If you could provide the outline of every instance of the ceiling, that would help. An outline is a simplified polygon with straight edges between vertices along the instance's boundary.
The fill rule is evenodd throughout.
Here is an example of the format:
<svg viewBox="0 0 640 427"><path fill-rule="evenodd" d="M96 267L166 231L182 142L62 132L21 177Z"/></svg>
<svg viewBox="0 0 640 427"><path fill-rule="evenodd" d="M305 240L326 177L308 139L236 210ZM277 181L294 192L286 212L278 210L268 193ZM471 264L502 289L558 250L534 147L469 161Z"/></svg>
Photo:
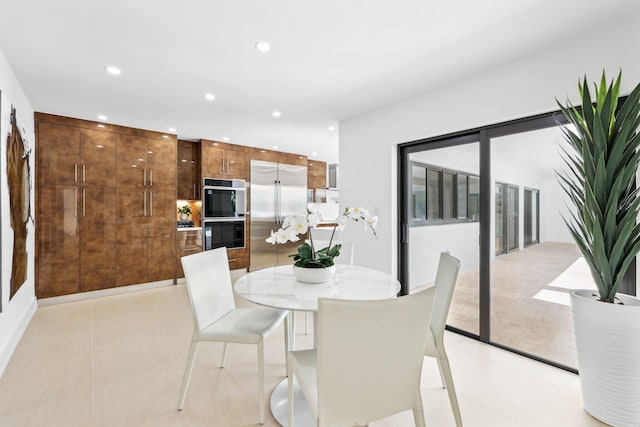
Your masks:
<svg viewBox="0 0 640 427"><path fill-rule="evenodd" d="M592 30L615 24L620 17L638 15L640 4L637 0L610 0L606 2L577 0L460 0L450 1L414 0L225 0L0 0L0 47L35 110L92 120L103 113L111 123L165 132L176 127L179 139L228 139L232 143L294 152L331 163L338 162L339 122L411 96L521 58ZM254 48L257 41L269 41L272 51L263 54ZM114 65L123 71L118 77L108 74L104 67ZM215 94L214 102L203 99L206 92ZM279 118L271 117L274 110L282 112Z"/></svg>

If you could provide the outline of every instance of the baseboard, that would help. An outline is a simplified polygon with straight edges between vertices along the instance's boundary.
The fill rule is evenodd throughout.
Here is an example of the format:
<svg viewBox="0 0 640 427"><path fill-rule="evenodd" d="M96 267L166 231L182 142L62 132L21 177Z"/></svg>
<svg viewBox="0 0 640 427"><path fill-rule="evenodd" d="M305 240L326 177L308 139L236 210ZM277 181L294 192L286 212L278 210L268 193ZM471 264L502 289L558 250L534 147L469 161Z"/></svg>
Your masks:
<svg viewBox="0 0 640 427"><path fill-rule="evenodd" d="M174 283L173 279L140 284L124 286L99 290L66 295L54 297L39 299L37 303L39 307L76 301L78 301L115 295L119 295L134 292L158 288L173 285Z"/></svg>
<svg viewBox="0 0 640 427"><path fill-rule="evenodd" d="M17 346L20 341L37 309L38 305L37 301L34 297L30 305L27 307L10 337L5 348L0 353L0 376L1 378Z"/></svg>

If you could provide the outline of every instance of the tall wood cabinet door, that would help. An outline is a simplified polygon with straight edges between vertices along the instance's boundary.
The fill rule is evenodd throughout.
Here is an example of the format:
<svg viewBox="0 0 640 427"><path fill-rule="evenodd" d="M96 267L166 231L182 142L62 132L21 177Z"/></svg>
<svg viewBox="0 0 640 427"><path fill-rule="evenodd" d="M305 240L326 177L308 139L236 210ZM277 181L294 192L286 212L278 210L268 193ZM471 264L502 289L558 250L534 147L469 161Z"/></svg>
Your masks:
<svg viewBox="0 0 640 427"><path fill-rule="evenodd" d="M224 150L215 146L210 142L202 142L201 151L201 168L203 177L220 178L224 176L223 172L224 156Z"/></svg>
<svg viewBox="0 0 640 427"><path fill-rule="evenodd" d="M106 187L116 187L116 134L108 132L102 131L82 129L80 134L81 152L81 175L80 180L83 185Z"/></svg>
<svg viewBox="0 0 640 427"><path fill-rule="evenodd" d="M245 151L230 150L226 149L225 152L225 173L228 178L239 179L245 179L245 166L246 168Z"/></svg>
<svg viewBox="0 0 640 427"><path fill-rule="evenodd" d="M47 185L75 185L78 181L80 157L80 132L78 128L43 122L38 123L38 143L37 152L38 174L38 186Z"/></svg>
<svg viewBox="0 0 640 427"><path fill-rule="evenodd" d="M178 141L177 148L177 199L196 199L196 189L194 179L194 172L196 168L195 160L193 154L193 146L194 144L188 141Z"/></svg>
<svg viewBox="0 0 640 427"><path fill-rule="evenodd" d="M116 287L116 267L117 263L116 254L116 187L87 187L82 189L80 213L82 237L80 243L80 292Z"/></svg>
<svg viewBox="0 0 640 427"><path fill-rule="evenodd" d="M77 186L44 186L39 188L39 199L37 215L38 265L38 299L75 293L79 292L79 252L80 232L78 219L79 197Z"/></svg>
<svg viewBox="0 0 640 427"><path fill-rule="evenodd" d="M147 282L147 248L148 230L147 217L149 210L147 203L147 190L142 188L118 188L117 193L116 253L117 265L116 271L117 275L116 284L120 286L143 283Z"/></svg>
<svg viewBox="0 0 640 427"><path fill-rule="evenodd" d="M149 233L148 246L148 281L156 281L170 279L174 278L175 271L174 267L175 253L176 226L175 213L175 192L171 190L161 190L155 189L149 193L149 203L152 209L148 218L148 229Z"/></svg>
<svg viewBox="0 0 640 427"><path fill-rule="evenodd" d="M174 189L174 200L175 198L176 174L177 153L176 140L156 139L149 138L147 154L148 162L148 184L155 188Z"/></svg>
<svg viewBox="0 0 640 427"><path fill-rule="evenodd" d="M128 135L117 134L117 179L118 187L138 187L143 188L148 184L147 167L147 138Z"/></svg>

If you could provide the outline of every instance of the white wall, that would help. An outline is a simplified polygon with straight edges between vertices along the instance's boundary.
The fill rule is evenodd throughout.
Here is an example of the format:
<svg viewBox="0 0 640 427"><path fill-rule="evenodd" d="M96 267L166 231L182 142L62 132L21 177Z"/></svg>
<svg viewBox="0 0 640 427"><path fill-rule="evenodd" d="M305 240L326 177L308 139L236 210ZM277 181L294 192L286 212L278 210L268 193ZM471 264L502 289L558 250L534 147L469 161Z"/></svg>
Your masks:
<svg viewBox="0 0 640 427"><path fill-rule="evenodd" d="M359 244L356 253L356 263L380 269L395 274L397 270L397 214L396 145L402 143L527 116L538 113L556 110L555 98L577 100L577 81L586 74L589 81L598 80L604 68L612 78L623 69L622 92L627 94L640 80L640 58L637 54L636 41L640 39L640 28L631 16L627 22L619 22L615 28L606 28L600 31L589 29L591 35L560 43L554 49L537 53L525 59L411 98L340 123L341 206L359 205L372 208L379 213L378 240L375 244Z"/></svg>
<svg viewBox="0 0 640 427"><path fill-rule="evenodd" d="M10 301L9 299L11 267L11 261L13 249L13 232L10 226L8 202L9 198L7 181L6 158L6 144L11 104L15 107L21 120L19 124L27 132L22 136L27 139L32 149L30 161L32 180L32 190L35 169L34 130L34 111L14 75L1 50L0 52L0 95L1 99L0 112L0 162L1 166L0 175L1 227L0 232L2 241L1 254L2 259L1 284L2 311L0 315L0 375L2 374L9 360L37 307L34 289L34 257L35 249L34 228L32 222L28 224L27 246L28 258L27 280ZM31 195L32 216L35 216L34 210L34 191Z"/></svg>

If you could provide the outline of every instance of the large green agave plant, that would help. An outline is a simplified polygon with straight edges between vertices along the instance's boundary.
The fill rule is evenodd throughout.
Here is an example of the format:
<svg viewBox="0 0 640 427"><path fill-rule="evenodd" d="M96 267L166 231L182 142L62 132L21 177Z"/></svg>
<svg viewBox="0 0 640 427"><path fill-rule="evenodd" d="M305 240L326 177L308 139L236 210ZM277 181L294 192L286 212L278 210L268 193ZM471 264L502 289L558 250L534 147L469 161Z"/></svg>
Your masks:
<svg viewBox="0 0 640 427"><path fill-rule="evenodd" d="M640 204L639 191L635 179L640 161L640 136L637 132L640 125L640 83L619 106L619 93L621 74L608 85L604 71L599 86L594 83L596 99L593 104L586 78L579 84L581 107L577 108L567 101L566 105L557 102L567 120L574 127L562 127L565 139L573 150L563 150L563 159L568 169L557 173L560 184L575 208L564 220L587 262L599 291L600 301L613 303L624 276L634 258L640 250L640 225L637 221Z"/></svg>

